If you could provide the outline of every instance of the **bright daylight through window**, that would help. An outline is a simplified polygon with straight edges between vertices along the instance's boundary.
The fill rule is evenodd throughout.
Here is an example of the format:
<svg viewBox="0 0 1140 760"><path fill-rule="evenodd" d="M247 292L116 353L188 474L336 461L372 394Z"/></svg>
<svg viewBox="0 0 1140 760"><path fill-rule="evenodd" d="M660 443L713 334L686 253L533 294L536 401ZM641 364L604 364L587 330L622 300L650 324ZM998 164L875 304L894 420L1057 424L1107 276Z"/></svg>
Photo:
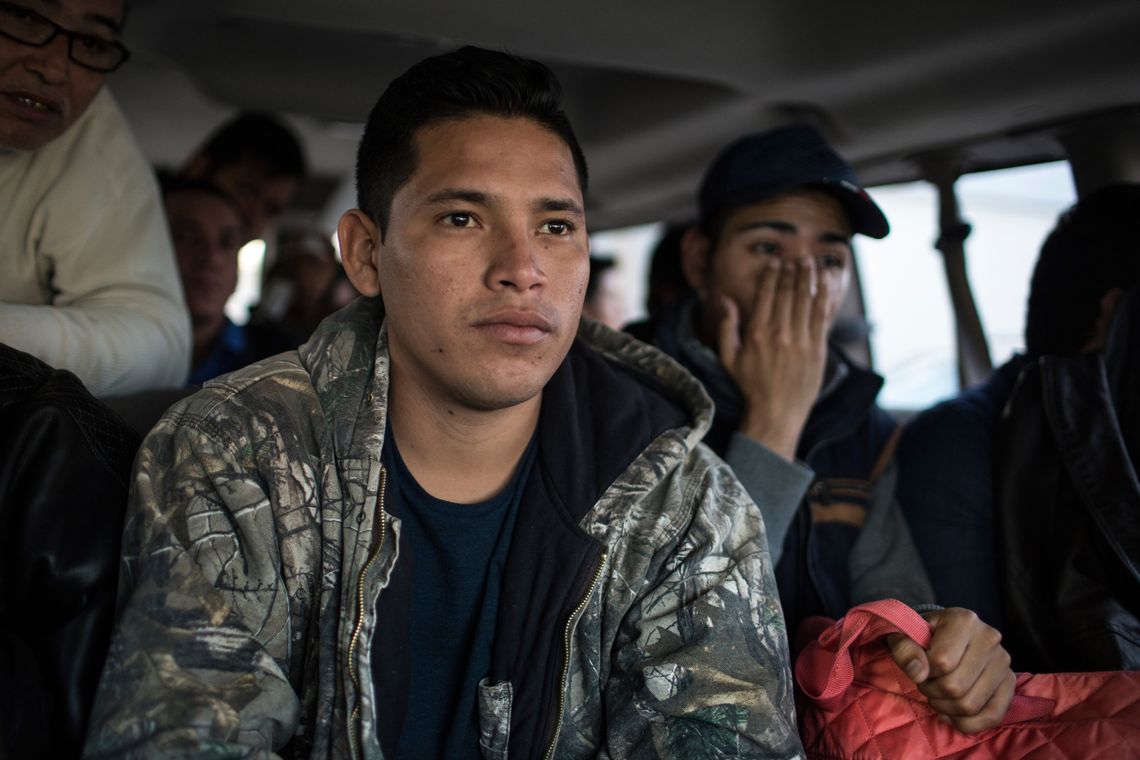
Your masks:
<svg viewBox="0 0 1140 760"><path fill-rule="evenodd" d="M887 379L879 402L887 408L920 409L957 392L954 323L940 254L932 247L937 234L937 197L932 185L922 182L871 189L892 224L891 234L882 241L859 238L856 243L876 370ZM963 215L973 228L965 244L969 275L995 365L999 365L1023 347L1022 332L1029 281L1039 248L1060 213L1075 201L1075 192L1067 162L1055 163L968 175L960 179L956 187Z"/></svg>

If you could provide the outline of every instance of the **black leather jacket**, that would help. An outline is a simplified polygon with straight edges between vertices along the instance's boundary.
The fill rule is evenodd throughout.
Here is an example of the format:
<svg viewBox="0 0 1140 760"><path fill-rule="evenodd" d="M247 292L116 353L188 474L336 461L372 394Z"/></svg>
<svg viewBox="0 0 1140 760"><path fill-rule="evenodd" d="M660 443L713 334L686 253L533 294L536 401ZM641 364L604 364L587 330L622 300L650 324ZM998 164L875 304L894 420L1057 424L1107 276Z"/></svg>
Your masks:
<svg viewBox="0 0 1140 760"><path fill-rule="evenodd" d="M0 758L77 758L83 742L89 710L107 648L115 603L120 539L131 464L139 443L138 435L95 399L72 373L54 370L28 354L0 344L0 733Z"/></svg>
<svg viewBox="0 0 1140 760"><path fill-rule="evenodd" d="M1026 367L1008 404L995 448L1006 617L1005 641L1016 669L1043 672L1140 669L1140 483L1137 478L1140 401L1140 292L1134 292L1119 306L1106 349L1102 353L1041 357Z"/></svg>

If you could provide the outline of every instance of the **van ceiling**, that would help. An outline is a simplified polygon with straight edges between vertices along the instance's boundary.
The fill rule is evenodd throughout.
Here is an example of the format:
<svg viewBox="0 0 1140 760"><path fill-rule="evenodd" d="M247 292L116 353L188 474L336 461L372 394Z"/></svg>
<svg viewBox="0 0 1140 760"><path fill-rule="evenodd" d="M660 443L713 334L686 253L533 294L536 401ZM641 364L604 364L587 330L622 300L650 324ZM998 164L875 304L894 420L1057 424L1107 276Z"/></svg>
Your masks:
<svg viewBox="0 0 1140 760"><path fill-rule="evenodd" d="M151 160L162 166L177 166L210 129L238 108L283 113L304 138L314 175L301 201L314 216L344 197L362 121L386 84L417 60L467 43L507 50L542 60L555 69L565 88L568 110L591 165L590 223L596 229L688 216L701 172L719 148L739 135L795 120L817 125L871 185L919 178L917 155L954 148L969 168L993 168L1064 157L1057 134L1082 118L1109 113L1140 129L1140 2L1129 0L923 3L899 0L860 2L580 0L576 3L340 0L323 3L300 0L132 0L125 36L135 57L109 80Z"/></svg>

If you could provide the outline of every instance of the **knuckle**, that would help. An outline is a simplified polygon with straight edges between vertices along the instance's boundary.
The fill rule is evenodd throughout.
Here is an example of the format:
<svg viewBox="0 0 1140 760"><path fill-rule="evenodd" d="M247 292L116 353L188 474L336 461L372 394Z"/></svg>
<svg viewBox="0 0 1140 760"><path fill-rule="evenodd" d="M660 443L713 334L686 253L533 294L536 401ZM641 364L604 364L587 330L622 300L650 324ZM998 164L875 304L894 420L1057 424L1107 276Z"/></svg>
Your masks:
<svg viewBox="0 0 1140 760"><path fill-rule="evenodd" d="M928 661L931 667L935 672L942 673L947 673L953 669L955 664L949 653L941 651L927 652Z"/></svg>
<svg viewBox="0 0 1140 760"><path fill-rule="evenodd" d="M980 620L973 611L965 608L954 607L948 608L942 611L944 619L960 624L965 623L969 624Z"/></svg>
<svg viewBox="0 0 1140 760"><path fill-rule="evenodd" d="M790 335L783 331L779 331L774 337L774 344L781 349L788 349L793 346L795 341L793 339Z"/></svg>
<svg viewBox="0 0 1140 760"><path fill-rule="evenodd" d="M956 728L961 732L965 734L975 734L983 731L990 727L989 722L980 720L976 718L960 718L953 721Z"/></svg>
<svg viewBox="0 0 1140 760"><path fill-rule="evenodd" d="M968 695L968 685L963 683L961 679L943 677L940 681L941 689L946 698L956 701L961 705Z"/></svg>
<svg viewBox="0 0 1140 760"><path fill-rule="evenodd" d="M971 716L979 716L986 706L987 702L980 697L975 695L966 695L958 700L959 707L964 714Z"/></svg>

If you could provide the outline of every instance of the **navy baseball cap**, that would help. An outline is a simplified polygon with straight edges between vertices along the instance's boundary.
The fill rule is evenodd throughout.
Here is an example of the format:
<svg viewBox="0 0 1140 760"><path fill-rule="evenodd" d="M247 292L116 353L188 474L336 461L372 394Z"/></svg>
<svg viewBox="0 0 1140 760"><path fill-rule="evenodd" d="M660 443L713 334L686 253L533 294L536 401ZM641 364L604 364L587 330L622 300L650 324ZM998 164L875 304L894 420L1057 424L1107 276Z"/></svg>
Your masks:
<svg viewBox="0 0 1140 760"><path fill-rule="evenodd" d="M813 128L803 125L793 125L741 138L724 149L706 172L699 191L699 208L702 224L708 223L716 213L726 206L754 203L800 188L817 188L832 194L844 207L854 232L873 238L884 238L889 232L889 224L882 211L859 185L853 170L824 140Z"/></svg>

